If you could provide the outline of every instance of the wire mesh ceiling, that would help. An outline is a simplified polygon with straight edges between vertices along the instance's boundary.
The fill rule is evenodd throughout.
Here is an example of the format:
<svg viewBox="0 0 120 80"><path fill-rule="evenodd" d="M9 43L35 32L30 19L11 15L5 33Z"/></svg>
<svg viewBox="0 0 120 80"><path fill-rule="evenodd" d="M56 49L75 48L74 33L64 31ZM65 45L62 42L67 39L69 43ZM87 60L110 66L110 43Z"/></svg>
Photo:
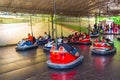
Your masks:
<svg viewBox="0 0 120 80"><path fill-rule="evenodd" d="M109 15L113 16L114 15L120 15L120 0L56 0L56 14L58 15L75 16L92 16L97 15L102 16ZM53 15L54 14L53 11L54 13L53 9L54 10L53 0L0 0L0 11L3 11L17 13L15 12L25 13L42 14L49 14Z"/></svg>

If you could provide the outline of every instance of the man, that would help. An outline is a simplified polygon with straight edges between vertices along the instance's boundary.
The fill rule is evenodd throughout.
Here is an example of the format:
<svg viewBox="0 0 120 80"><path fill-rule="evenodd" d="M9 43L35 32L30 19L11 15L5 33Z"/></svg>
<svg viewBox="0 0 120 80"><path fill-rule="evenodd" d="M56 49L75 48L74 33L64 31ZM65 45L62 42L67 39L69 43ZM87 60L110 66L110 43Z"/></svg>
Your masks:
<svg viewBox="0 0 120 80"><path fill-rule="evenodd" d="M28 33L28 38L27 39L31 42L33 43L33 36L30 35L30 33Z"/></svg>
<svg viewBox="0 0 120 80"><path fill-rule="evenodd" d="M28 38L25 38L20 41L18 45L19 46L32 45L33 43L33 38L30 34L29 32L28 34Z"/></svg>

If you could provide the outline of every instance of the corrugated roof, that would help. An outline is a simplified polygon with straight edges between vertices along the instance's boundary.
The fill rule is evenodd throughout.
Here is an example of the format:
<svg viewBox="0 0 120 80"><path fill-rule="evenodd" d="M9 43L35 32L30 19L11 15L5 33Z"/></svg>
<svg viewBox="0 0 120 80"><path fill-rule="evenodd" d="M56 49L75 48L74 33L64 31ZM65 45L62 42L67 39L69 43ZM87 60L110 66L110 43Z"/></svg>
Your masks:
<svg viewBox="0 0 120 80"><path fill-rule="evenodd" d="M120 0L55 0L56 2L56 11L58 15L62 15L75 16L85 16L98 14L105 15L109 14L110 15L120 15ZM51 0L0 0L0 11L17 12L28 13L32 13L49 14L54 14L53 11L54 13L53 9L54 11L53 6L54 8L53 2L55 1Z"/></svg>

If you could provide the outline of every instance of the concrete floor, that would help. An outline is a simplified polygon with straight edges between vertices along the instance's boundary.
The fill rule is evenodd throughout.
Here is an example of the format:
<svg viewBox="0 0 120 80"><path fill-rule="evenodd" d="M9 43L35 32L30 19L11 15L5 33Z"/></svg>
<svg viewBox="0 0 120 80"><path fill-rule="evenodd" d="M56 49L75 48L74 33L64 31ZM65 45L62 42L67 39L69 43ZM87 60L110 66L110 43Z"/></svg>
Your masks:
<svg viewBox="0 0 120 80"><path fill-rule="evenodd" d="M84 58L83 63L72 69L66 70L56 70L48 68L46 62L48 59L48 54L43 52L42 47L44 46L40 46L39 48L28 51L16 52L15 50L15 46L7 47L1 47L0 50L0 80L120 80L120 42L116 40L116 36L112 36L114 37L110 37L114 40L117 50L116 54L108 56L97 56L91 55L91 46L79 45L75 46L78 47L80 50L82 55L84 55Z"/></svg>

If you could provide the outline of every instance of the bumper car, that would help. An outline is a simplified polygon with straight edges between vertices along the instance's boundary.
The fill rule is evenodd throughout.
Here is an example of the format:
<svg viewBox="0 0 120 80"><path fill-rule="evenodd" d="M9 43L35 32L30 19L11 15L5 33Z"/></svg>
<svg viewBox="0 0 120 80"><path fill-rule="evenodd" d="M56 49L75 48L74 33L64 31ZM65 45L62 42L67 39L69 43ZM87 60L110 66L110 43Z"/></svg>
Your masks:
<svg viewBox="0 0 120 80"><path fill-rule="evenodd" d="M83 56L81 56L81 55L77 57L67 52L64 48L60 46L59 49L56 49L55 46L53 46L50 51L50 60L47 61L48 67L56 69L67 69L72 68L78 65L82 62L83 58Z"/></svg>
<svg viewBox="0 0 120 80"><path fill-rule="evenodd" d="M24 45L20 43L18 43L16 49L15 47L16 51L23 51L36 48L39 46L37 45L35 44L37 43L31 44L27 45L29 44L24 44Z"/></svg>
<svg viewBox="0 0 120 80"><path fill-rule="evenodd" d="M90 37L93 38L99 37L99 34L97 32L96 34L94 33L92 34L91 32Z"/></svg>
<svg viewBox="0 0 120 80"><path fill-rule="evenodd" d="M53 39L52 41L51 41L44 45L43 50L49 52L54 43L55 43ZM57 39L58 41L58 45L60 45L62 43L62 39Z"/></svg>
<svg viewBox="0 0 120 80"><path fill-rule="evenodd" d="M116 52L116 48L114 47L113 43L109 43L101 42L96 42L93 44L92 53L94 54L103 55L107 55L112 54Z"/></svg>
<svg viewBox="0 0 120 80"><path fill-rule="evenodd" d="M44 40L37 40L37 44L39 45L43 45L49 42L47 41L49 40L42 39Z"/></svg>
<svg viewBox="0 0 120 80"><path fill-rule="evenodd" d="M82 38L84 39L75 40L71 40L70 43L75 44L79 44L88 45L92 43L93 42L89 39L91 38Z"/></svg>
<svg viewBox="0 0 120 80"><path fill-rule="evenodd" d="M83 44L87 45L92 44L92 41L90 39L86 38L87 39L83 39L79 40L79 44Z"/></svg>
<svg viewBox="0 0 120 80"><path fill-rule="evenodd" d="M39 38L38 40L37 38L37 43L38 45L42 45L46 44L50 41L52 41L52 39L50 38L47 39L43 38Z"/></svg>
<svg viewBox="0 0 120 80"><path fill-rule="evenodd" d="M51 48L53 45L54 41L50 41L52 42L48 42L48 43L44 45L43 50L49 52Z"/></svg>

